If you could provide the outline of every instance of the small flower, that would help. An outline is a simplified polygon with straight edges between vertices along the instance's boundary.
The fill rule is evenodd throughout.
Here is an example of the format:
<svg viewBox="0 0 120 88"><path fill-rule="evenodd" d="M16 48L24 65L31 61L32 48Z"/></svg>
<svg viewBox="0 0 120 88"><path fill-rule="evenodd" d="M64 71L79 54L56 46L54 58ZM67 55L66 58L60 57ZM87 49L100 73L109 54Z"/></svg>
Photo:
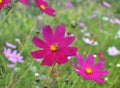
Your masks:
<svg viewBox="0 0 120 88"><path fill-rule="evenodd" d="M116 66L120 68L120 64L116 64Z"/></svg>
<svg viewBox="0 0 120 88"><path fill-rule="evenodd" d="M90 18L91 19L96 17L97 15L97 11L94 11L92 15L87 18Z"/></svg>
<svg viewBox="0 0 120 88"><path fill-rule="evenodd" d="M29 0L19 0L19 2L20 2L27 6L30 6L30 4Z"/></svg>
<svg viewBox="0 0 120 88"><path fill-rule="evenodd" d="M108 73L108 70L102 70L104 66L104 61L101 61L95 64L94 63L94 59L93 55L90 54L90 56L89 54L87 58L85 62L83 57L81 56L83 55L78 54L76 55L77 61L79 65L77 65L72 62L71 63L78 75L82 76L84 79L85 80L90 80L100 83L104 83L104 79L101 77L104 76L108 75L109 71Z"/></svg>
<svg viewBox="0 0 120 88"><path fill-rule="evenodd" d="M107 51L109 53L107 54L111 56L115 56L119 54L120 54L120 51L114 46L110 47L109 47Z"/></svg>
<svg viewBox="0 0 120 88"><path fill-rule="evenodd" d="M35 0L36 5L41 9L39 10L41 10L47 14L51 16L55 16L54 12L56 11L52 8L50 8L49 9L48 4L46 1L40 0Z"/></svg>
<svg viewBox="0 0 120 88"><path fill-rule="evenodd" d="M5 46L15 49L17 48L17 46L8 42L5 42Z"/></svg>
<svg viewBox="0 0 120 88"><path fill-rule="evenodd" d="M70 9L71 7L72 9L73 5L71 2L66 2L65 5L65 7Z"/></svg>
<svg viewBox="0 0 120 88"><path fill-rule="evenodd" d="M104 1L103 0L103 5L108 8L112 7L111 6L108 2Z"/></svg>
<svg viewBox="0 0 120 88"><path fill-rule="evenodd" d="M6 58L10 61L14 63L21 62L19 63L23 63L23 56L19 53L17 53L17 50L14 50L12 53L12 50L8 48L9 49L4 48L4 54Z"/></svg>
<svg viewBox="0 0 120 88"><path fill-rule="evenodd" d="M54 64L54 62L58 63L60 65L66 63L68 60L68 56L72 56L76 55L77 49L76 47L70 47L70 44L74 41L75 37L73 36L64 37L65 33L65 29L64 26L60 25L57 26L55 31L54 34L50 26L48 25L47 25L43 27L42 31L42 35L44 39L44 40L39 39L37 36L34 37L32 41L34 44L36 46L42 49L40 50L36 50L38 51L31 52L32 57L38 59L45 57L44 58L41 64L41 65L45 65L50 66Z"/></svg>
<svg viewBox="0 0 120 88"><path fill-rule="evenodd" d="M0 0L0 9L1 9L5 6L11 2L11 0Z"/></svg>
<svg viewBox="0 0 120 88"><path fill-rule="evenodd" d="M116 18L114 19L114 23L120 25L120 19Z"/></svg>

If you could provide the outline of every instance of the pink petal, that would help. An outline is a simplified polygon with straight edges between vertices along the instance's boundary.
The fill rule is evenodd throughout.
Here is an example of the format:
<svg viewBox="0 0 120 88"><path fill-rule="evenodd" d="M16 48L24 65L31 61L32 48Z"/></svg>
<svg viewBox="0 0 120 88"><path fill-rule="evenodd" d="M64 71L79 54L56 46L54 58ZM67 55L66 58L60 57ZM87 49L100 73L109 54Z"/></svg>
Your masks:
<svg viewBox="0 0 120 88"><path fill-rule="evenodd" d="M64 37L65 33L65 29L63 25L58 25L56 28L54 35L55 41L57 42L61 42Z"/></svg>
<svg viewBox="0 0 120 88"><path fill-rule="evenodd" d="M104 70L102 71L94 72L94 75L97 76L105 76L109 74L109 71L108 70Z"/></svg>
<svg viewBox="0 0 120 88"><path fill-rule="evenodd" d="M104 83L104 79L102 78L97 78L99 77L96 78L93 80L99 83Z"/></svg>
<svg viewBox="0 0 120 88"><path fill-rule="evenodd" d="M42 58L50 54L50 50L44 49L46 50L38 50L34 52L31 52L32 57L37 59Z"/></svg>
<svg viewBox="0 0 120 88"><path fill-rule="evenodd" d="M54 14L55 10L52 8L46 8L44 11L45 13L51 16L55 17L55 12Z"/></svg>
<svg viewBox="0 0 120 88"><path fill-rule="evenodd" d="M5 42L5 44L6 46L14 49L18 47L17 46L8 42Z"/></svg>
<svg viewBox="0 0 120 88"><path fill-rule="evenodd" d="M75 47L63 47L62 49L61 47L61 52L65 53L64 54L64 55L69 56L75 56L78 49Z"/></svg>
<svg viewBox="0 0 120 88"><path fill-rule="evenodd" d="M50 66L53 65L55 60L54 55L52 52L51 54L50 54L44 58L44 59L41 64L41 65L45 66L44 65Z"/></svg>
<svg viewBox="0 0 120 88"><path fill-rule="evenodd" d="M63 42L60 42L59 47L63 47L68 46L75 40L75 36L70 36L65 38L61 41Z"/></svg>
<svg viewBox="0 0 120 88"><path fill-rule="evenodd" d="M44 5L46 8L48 5L48 3L42 0L34 0L37 6L39 7L40 5Z"/></svg>
<svg viewBox="0 0 120 88"><path fill-rule="evenodd" d="M91 67L92 67L92 66L94 63L94 58L92 54L89 54L86 60L86 66Z"/></svg>
<svg viewBox="0 0 120 88"><path fill-rule="evenodd" d="M40 39L36 36L35 35L32 41L35 45L36 46L40 48L45 48L43 49L49 48L48 44L42 40Z"/></svg>
<svg viewBox="0 0 120 88"><path fill-rule="evenodd" d="M71 65L75 68L76 72L78 69L80 72L81 68L72 62L71 61Z"/></svg>
<svg viewBox="0 0 120 88"><path fill-rule="evenodd" d="M53 33L51 27L48 25L47 25L43 27L42 31L42 35L46 42L50 44L54 43L53 42Z"/></svg>
<svg viewBox="0 0 120 88"><path fill-rule="evenodd" d="M84 59L81 54L77 54L76 56L78 64L82 67L83 67L84 69L85 65Z"/></svg>
<svg viewBox="0 0 120 88"><path fill-rule="evenodd" d="M30 6L30 4L29 0L19 0L19 1L27 6Z"/></svg>
<svg viewBox="0 0 120 88"><path fill-rule="evenodd" d="M61 52L56 52L55 54L55 58L56 62L60 65L66 63L68 60L66 56Z"/></svg>
<svg viewBox="0 0 120 88"><path fill-rule="evenodd" d="M102 69L104 66L104 62L102 61L97 63L96 63L94 67L93 66L93 70L97 70L97 71Z"/></svg>

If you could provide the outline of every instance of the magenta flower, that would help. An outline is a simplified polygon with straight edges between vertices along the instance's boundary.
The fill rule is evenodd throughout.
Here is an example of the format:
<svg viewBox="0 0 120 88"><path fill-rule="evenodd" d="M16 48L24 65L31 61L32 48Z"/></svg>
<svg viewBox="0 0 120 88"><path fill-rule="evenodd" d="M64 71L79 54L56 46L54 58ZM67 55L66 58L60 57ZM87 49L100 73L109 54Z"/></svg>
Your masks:
<svg viewBox="0 0 120 88"><path fill-rule="evenodd" d="M49 8L48 5L48 3L44 0L45 1L41 0L34 0L36 4L40 9L41 10L45 13L51 16L55 16L54 12L56 11L52 8Z"/></svg>
<svg viewBox="0 0 120 88"><path fill-rule="evenodd" d="M0 9L4 8L3 7L11 2L11 0L0 0Z"/></svg>
<svg viewBox="0 0 120 88"><path fill-rule="evenodd" d="M19 0L19 2L20 2L26 5L26 6L30 6L30 4L29 0Z"/></svg>
<svg viewBox="0 0 120 88"><path fill-rule="evenodd" d="M75 69L75 71L79 74L77 75L83 76L84 80L90 80L100 83L104 83L104 79L101 77L104 76L108 75L109 71L108 73L108 70L102 70L104 66L104 61L101 61L97 63L94 65L94 59L93 55L90 54L90 56L89 54L86 60L86 63L84 60L82 56L83 55L77 54L76 59L77 57L77 61L79 65L75 65L72 61L71 63L72 65Z"/></svg>
<svg viewBox="0 0 120 88"><path fill-rule="evenodd" d="M23 57L19 52L18 54L16 50L12 51L12 50L8 48L9 49L4 48L4 54L6 58L10 61L14 63L20 62L21 64L23 61Z"/></svg>
<svg viewBox="0 0 120 88"><path fill-rule="evenodd" d="M40 48L41 48L41 49L34 52L31 52L32 57L38 59L45 57L44 58L41 64L41 65L45 65L50 66L54 64L54 62L58 63L60 65L66 63L68 60L68 56L72 56L76 55L77 49L76 47L70 47L70 44L74 41L75 37L73 36L64 37L65 33L65 29L64 26L60 25L57 26L55 31L54 34L50 26L48 25L47 25L43 27L42 31L42 35L44 39L44 40L39 39L37 36L34 37L32 41L34 44L36 46Z"/></svg>

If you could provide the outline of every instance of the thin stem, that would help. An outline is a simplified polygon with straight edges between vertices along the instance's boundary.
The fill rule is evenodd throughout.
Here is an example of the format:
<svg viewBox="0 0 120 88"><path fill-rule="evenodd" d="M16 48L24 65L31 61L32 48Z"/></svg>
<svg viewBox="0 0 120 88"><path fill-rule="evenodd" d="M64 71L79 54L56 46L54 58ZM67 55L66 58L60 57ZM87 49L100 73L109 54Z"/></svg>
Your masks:
<svg viewBox="0 0 120 88"><path fill-rule="evenodd" d="M56 62L55 62L51 70L50 74L52 75L52 74L54 70L55 64L56 66Z"/></svg>

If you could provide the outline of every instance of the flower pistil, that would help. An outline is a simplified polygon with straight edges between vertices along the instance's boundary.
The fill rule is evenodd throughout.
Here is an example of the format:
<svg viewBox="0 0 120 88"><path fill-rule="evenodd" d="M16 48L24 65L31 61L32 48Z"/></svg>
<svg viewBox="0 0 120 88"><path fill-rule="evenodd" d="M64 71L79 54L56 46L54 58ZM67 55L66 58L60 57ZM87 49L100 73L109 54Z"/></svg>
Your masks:
<svg viewBox="0 0 120 88"><path fill-rule="evenodd" d="M58 45L54 44L50 46L50 50L53 52L57 50L57 46Z"/></svg>
<svg viewBox="0 0 120 88"><path fill-rule="evenodd" d="M40 7L43 11L44 10L47 8L43 5L40 5Z"/></svg>
<svg viewBox="0 0 120 88"><path fill-rule="evenodd" d="M92 72L93 72L91 68L86 68L85 71L87 74L92 74Z"/></svg>

